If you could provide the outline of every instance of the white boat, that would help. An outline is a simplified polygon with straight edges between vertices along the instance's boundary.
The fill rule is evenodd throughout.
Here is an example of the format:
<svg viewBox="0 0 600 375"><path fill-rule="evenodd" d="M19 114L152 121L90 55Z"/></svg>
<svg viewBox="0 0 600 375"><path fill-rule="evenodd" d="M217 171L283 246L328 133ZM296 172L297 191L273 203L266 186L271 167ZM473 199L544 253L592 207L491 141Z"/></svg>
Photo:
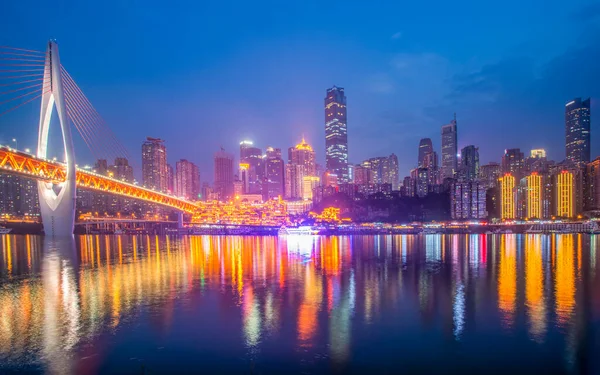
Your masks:
<svg viewBox="0 0 600 375"><path fill-rule="evenodd" d="M310 226L290 227L282 226L278 231L278 235L282 236L289 235L313 235L319 233Z"/></svg>
<svg viewBox="0 0 600 375"><path fill-rule="evenodd" d="M12 230L12 228L0 227L0 235L3 234L9 234Z"/></svg>

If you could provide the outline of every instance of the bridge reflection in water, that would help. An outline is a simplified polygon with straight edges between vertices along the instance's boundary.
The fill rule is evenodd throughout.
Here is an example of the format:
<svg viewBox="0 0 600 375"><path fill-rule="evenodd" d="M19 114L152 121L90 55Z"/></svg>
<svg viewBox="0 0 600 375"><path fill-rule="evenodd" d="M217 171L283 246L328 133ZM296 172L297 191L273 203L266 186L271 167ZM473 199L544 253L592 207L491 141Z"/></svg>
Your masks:
<svg viewBox="0 0 600 375"><path fill-rule="evenodd" d="M61 373L96 373L120 369L137 372L141 363L160 371L169 371L174 361L182 366L230 366L232 370L246 371L251 361L267 372L278 372L270 363L291 363L294 368L326 372L374 365L392 369L402 361L408 368L441 369L485 368L488 364L507 369L549 369L558 366L566 371L589 371L595 364L592 355L599 345L590 338L600 333L600 263L596 252L598 237L581 235L456 235L317 237L235 237L81 236L66 240L12 235L1 237L0 272L0 369L25 369ZM182 358L176 354L182 350L192 355ZM464 362L470 350L475 358ZM218 361L229 358L227 365Z"/></svg>

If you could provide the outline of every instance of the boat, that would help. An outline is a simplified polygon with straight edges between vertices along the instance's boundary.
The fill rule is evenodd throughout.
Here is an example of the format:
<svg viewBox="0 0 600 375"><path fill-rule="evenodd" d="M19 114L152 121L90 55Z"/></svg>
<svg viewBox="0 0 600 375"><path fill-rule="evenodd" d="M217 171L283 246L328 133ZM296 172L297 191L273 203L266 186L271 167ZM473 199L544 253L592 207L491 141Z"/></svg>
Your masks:
<svg viewBox="0 0 600 375"><path fill-rule="evenodd" d="M318 234L318 231L313 229L311 226L288 227L285 226L285 225L280 227L278 231L278 235L282 236L291 235L313 235Z"/></svg>
<svg viewBox="0 0 600 375"><path fill-rule="evenodd" d="M7 227L0 226L0 235L3 234L9 234L12 230L12 228L5 228Z"/></svg>

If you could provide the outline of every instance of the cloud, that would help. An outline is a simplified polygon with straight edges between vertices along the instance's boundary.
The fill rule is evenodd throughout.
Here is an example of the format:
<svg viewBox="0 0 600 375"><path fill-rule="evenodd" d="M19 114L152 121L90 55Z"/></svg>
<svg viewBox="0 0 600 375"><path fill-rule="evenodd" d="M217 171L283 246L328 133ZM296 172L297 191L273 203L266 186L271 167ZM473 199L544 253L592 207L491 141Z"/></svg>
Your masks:
<svg viewBox="0 0 600 375"><path fill-rule="evenodd" d="M394 92L394 85L391 78L390 78L389 74L385 73L379 73L371 76L367 83L368 90L374 93L383 94L388 94Z"/></svg>
<svg viewBox="0 0 600 375"><path fill-rule="evenodd" d="M391 37L392 40L396 40L401 38L403 34L399 30L399 32L394 33Z"/></svg>

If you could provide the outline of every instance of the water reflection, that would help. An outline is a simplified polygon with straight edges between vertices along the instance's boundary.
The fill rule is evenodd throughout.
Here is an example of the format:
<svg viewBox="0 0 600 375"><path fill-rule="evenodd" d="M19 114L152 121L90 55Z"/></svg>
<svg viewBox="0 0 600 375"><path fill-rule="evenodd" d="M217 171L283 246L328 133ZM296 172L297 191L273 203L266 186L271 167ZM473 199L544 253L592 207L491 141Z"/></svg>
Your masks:
<svg viewBox="0 0 600 375"><path fill-rule="evenodd" d="M504 357L519 345L534 358L558 349L564 370L580 369L586 354L595 351L588 337L598 331L600 316L600 263L596 254L598 236L566 235L441 235L399 236L315 237L228 237L84 236L63 240L26 236L3 236L0 263L0 368L22 368L53 373L98 372L97 364L107 362L119 369L134 365L109 356L102 337L108 334L126 342L141 340L136 327L150 320L168 346L192 337L200 348L211 348L211 339L184 332L190 327L212 328L207 324L218 324L227 356L267 362L272 359L294 363L299 367L318 364L319 360L331 364L322 371L347 369L354 363L386 365L423 356L430 350L461 369L460 357L434 352L437 346L447 347L449 340L461 341L465 348L480 350L478 342L496 337ZM395 346L400 352L383 358L371 345ZM519 339L521 331L536 345L547 345L545 351L532 351L526 342ZM158 367L170 361L168 357L153 363L153 355L145 353L144 360ZM506 361L497 351L482 353L491 360ZM182 336L168 336L181 327ZM95 366L90 366L89 356L95 356Z"/></svg>

